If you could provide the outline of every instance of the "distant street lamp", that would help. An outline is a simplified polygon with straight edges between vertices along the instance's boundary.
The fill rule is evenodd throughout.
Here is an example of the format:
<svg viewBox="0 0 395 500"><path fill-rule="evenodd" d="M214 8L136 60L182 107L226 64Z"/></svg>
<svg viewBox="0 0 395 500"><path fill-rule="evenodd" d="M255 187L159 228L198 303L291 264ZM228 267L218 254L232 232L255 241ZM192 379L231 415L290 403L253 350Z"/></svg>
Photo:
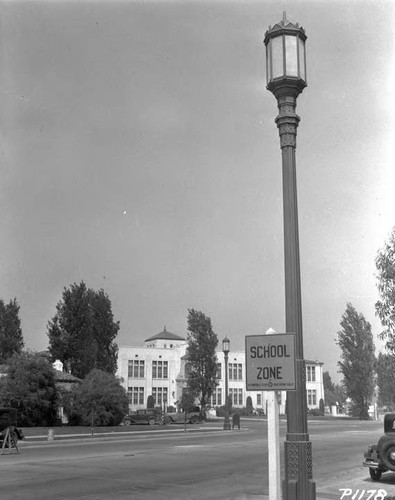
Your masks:
<svg viewBox="0 0 395 500"><path fill-rule="evenodd" d="M222 342L222 349L224 354L225 364L225 416L224 421L223 430L230 430L231 428L229 417L228 391L228 355L230 351L230 343L229 338L225 337Z"/></svg>
<svg viewBox="0 0 395 500"><path fill-rule="evenodd" d="M295 112L297 97L307 85L306 72L305 42L307 37L303 28L287 21L285 12L282 21L267 30L264 40L266 50L267 89L273 93L278 103L279 115L274 119L279 129L280 145L282 152L284 240L286 333L295 333L296 377L296 391L287 391L287 432L285 444L285 478L283 482L283 500L312 500L316 499L315 484L312 478L312 449L307 427L307 413L305 368L303 350L302 314L301 299L300 268L295 153L297 128L300 118Z"/></svg>

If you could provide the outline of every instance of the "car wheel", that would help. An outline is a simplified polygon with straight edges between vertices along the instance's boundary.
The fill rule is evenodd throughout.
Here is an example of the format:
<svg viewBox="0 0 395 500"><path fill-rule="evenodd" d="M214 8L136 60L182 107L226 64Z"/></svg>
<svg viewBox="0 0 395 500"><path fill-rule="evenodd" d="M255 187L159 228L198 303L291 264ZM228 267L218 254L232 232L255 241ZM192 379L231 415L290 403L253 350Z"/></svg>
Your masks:
<svg viewBox="0 0 395 500"><path fill-rule="evenodd" d="M370 476L373 481L379 481L382 475L382 472L378 469L373 468L369 468L369 470Z"/></svg>
<svg viewBox="0 0 395 500"><path fill-rule="evenodd" d="M171 424L172 422L172 418L170 416L166 416L164 422L166 424Z"/></svg>
<svg viewBox="0 0 395 500"><path fill-rule="evenodd" d="M385 446L383 448L382 452L380 453L381 459L383 463L386 468L392 471L395 471L395 443L391 442L393 443L389 443Z"/></svg>
<svg viewBox="0 0 395 500"><path fill-rule="evenodd" d="M193 416L192 416L190 420L191 424L197 424L199 420L197 416L195 415Z"/></svg>
<svg viewBox="0 0 395 500"><path fill-rule="evenodd" d="M125 420L124 423L125 426L130 426L131 425L131 421L129 420Z"/></svg>
<svg viewBox="0 0 395 500"><path fill-rule="evenodd" d="M148 424L150 425L154 425L156 423L156 419L153 417L152 417L148 419Z"/></svg>

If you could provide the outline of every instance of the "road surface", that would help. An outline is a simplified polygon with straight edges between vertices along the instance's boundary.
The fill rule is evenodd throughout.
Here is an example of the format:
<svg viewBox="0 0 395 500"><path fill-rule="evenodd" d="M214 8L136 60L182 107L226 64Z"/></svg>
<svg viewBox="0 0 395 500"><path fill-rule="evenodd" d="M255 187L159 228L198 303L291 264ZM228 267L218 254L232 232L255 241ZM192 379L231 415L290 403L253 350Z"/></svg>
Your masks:
<svg viewBox="0 0 395 500"><path fill-rule="evenodd" d="M241 430L223 431L221 422L188 427L186 433L180 425L155 430L144 426L133 432L102 437L75 438L50 442L28 439L20 444L20 453L0 456L0 500L181 500L251 500L266 499L268 494L267 423L261 420L242 420ZM313 473L317 489L317 499L328 500L359 500L368 499L367 490L385 490L388 498L395 494L395 473L386 473L379 483L372 483L367 469L362 468L363 453L368 444L373 444L382 432L382 422L336 421L309 421L310 438L313 444ZM281 442L285 437L286 423L280 422Z"/></svg>

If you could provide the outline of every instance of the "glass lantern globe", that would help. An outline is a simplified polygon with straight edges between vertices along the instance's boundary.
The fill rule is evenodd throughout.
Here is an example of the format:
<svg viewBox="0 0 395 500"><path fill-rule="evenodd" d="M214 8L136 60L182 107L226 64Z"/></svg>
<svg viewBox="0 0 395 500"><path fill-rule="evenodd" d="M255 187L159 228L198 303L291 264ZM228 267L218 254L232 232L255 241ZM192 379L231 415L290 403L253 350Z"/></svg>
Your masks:
<svg viewBox="0 0 395 500"><path fill-rule="evenodd" d="M226 337L225 337L222 342L222 349L224 353L229 353L230 349L230 342L228 338Z"/></svg>
<svg viewBox="0 0 395 500"><path fill-rule="evenodd" d="M269 28L265 34L264 42L266 46L266 65L267 87L277 97L282 94L289 94L297 96L307 86L306 69L305 42L307 38L304 29L297 24L288 22L284 13L283 20L279 23Z"/></svg>

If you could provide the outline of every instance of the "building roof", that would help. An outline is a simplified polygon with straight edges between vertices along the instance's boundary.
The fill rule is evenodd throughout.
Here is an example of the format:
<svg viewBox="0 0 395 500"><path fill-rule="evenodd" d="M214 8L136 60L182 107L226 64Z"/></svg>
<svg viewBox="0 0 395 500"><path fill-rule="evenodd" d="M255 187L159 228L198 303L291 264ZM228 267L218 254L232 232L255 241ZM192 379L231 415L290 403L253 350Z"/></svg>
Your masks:
<svg viewBox="0 0 395 500"><path fill-rule="evenodd" d="M185 341L185 338L179 336L166 330L166 326L165 325L163 331L145 340L145 342L149 341L158 340L172 340Z"/></svg>
<svg viewBox="0 0 395 500"><path fill-rule="evenodd" d="M311 360L304 360L305 362L305 364L309 364L322 365L325 363L321 362L320 362L316 360L315 361Z"/></svg>
<svg viewBox="0 0 395 500"><path fill-rule="evenodd" d="M81 382L81 379L78 378L68 373L54 369L54 374L56 383L57 382L66 382L70 383L77 382Z"/></svg>

